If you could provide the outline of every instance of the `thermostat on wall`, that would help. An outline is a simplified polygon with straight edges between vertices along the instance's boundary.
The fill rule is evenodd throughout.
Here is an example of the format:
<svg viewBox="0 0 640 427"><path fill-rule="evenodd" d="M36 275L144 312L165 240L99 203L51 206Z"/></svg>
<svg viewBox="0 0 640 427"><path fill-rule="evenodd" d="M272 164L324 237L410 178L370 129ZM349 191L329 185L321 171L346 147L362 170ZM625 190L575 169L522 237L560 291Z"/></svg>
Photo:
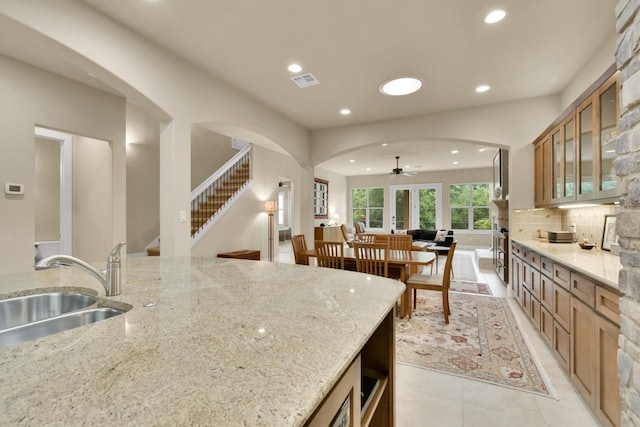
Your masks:
<svg viewBox="0 0 640 427"><path fill-rule="evenodd" d="M24 193L24 184L6 183L5 186L5 194L10 195L23 195Z"/></svg>

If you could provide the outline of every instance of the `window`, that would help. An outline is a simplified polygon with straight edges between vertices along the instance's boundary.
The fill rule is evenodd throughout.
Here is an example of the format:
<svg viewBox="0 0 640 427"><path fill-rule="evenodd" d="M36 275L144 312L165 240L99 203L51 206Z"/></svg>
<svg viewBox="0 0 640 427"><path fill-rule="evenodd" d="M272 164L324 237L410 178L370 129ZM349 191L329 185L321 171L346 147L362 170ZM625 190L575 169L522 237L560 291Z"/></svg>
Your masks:
<svg viewBox="0 0 640 427"><path fill-rule="evenodd" d="M352 214L353 222L363 222L366 229L383 229L384 197L384 188L354 188L352 191Z"/></svg>
<svg viewBox="0 0 640 427"><path fill-rule="evenodd" d="M328 218L328 186L329 182L326 180L315 178L314 181L314 219L324 219Z"/></svg>
<svg viewBox="0 0 640 427"><path fill-rule="evenodd" d="M450 186L451 227L457 230L491 230L491 225L490 208L488 207L490 186L487 182L480 184L454 184Z"/></svg>

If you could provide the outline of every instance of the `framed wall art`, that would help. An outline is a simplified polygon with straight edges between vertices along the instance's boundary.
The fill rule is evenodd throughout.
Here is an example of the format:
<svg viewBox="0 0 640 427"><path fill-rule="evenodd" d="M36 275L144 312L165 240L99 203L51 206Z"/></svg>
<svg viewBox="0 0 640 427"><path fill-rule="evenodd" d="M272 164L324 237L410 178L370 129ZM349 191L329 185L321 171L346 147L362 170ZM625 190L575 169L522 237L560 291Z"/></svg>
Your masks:
<svg viewBox="0 0 640 427"><path fill-rule="evenodd" d="M615 226L616 222L616 215L605 215L605 220L604 224L602 241L601 248L610 252L612 244L618 244L618 237L616 234Z"/></svg>

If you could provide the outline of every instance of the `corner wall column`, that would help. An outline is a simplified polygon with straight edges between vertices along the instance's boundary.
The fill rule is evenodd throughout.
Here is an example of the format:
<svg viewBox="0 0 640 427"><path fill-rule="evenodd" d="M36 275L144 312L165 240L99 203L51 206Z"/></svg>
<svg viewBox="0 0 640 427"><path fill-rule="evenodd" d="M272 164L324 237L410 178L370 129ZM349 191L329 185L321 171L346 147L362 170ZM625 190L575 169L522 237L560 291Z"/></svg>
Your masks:
<svg viewBox="0 0 640 427"><path fill-rule="evenodd" d="M189 123L178 119L175 119L162 128L160 134L160 240L161 256L189 256L191 252L191 216L190 199L191 189L190 185L191 167L190 155L191 139L191 127ZM182 211L186 218L186 222L179 222Z"/></svg>
<svg viewBox="0 0 640 427"><path fill-rule="evenodd" d="M616 230L621 248L620 260L623 267L619 275L619 288L623 295L619 302L621 314L621 335L618 340L618 377L620 381L621 405L621 424L625 426L640 425L640 163L637 159L640 155L640 58L638 38L640 34L640 5L639 1L620 0L616 6L616 26L619 32L616 55L617 66L620 71L621 94L619 127L621 132L616 141L617 157L614 162L615 173L622 178L621 212L617 215Z"/></svg>

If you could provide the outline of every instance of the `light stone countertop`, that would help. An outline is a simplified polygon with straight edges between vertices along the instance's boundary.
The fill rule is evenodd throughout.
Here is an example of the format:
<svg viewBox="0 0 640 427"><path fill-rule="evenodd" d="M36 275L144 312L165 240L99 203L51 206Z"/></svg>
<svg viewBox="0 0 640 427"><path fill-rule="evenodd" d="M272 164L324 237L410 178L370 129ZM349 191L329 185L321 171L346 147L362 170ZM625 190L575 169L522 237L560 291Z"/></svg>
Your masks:
<svg viewBox="0 0 640 427"><path fill-rule="evenodd" d="M305 422L358 353L376 328L394 306L405 288L401 282L357 273L305 266L230 259L149 257L128 259L121 296L99 299L100 304L126 303L134 307L130 311L107 320L26 343L0 349L0 425L146 425L297 426ZM63 286L90 288L104 296L104 290L99 282L78 268L62 268L0 277L0 299L29 289ZM143 307L146 302L157 302L155 307Z"/></svg>
<svg viewBox="0 0 640 427"><path fill-rule="evenodd" d="M618 280L618 276L622 266L619 257L607 251L597 250L585 250L580 248L577 243L550 243L546 240L522 239L513 238L512 241L528 247L541 255L563 264L572 269L588 277L598 281L619 291Z"/></svg>

